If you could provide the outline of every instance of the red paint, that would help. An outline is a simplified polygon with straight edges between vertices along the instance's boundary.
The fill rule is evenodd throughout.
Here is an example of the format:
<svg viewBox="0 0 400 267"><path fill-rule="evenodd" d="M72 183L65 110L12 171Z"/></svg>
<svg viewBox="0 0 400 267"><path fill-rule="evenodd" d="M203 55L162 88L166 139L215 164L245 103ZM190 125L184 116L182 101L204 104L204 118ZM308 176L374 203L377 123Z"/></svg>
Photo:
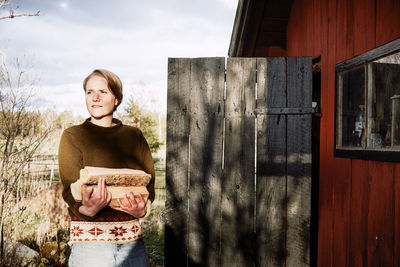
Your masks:
<svg viewBox="0 0 400 267"><path fill-rule="evenodd" d="M368 266L391 266L393 263L393 244L394 246L393 223L394 216L393 209L394 204L393 191L394 166L392 163L374 164L370 162L369 167L369 171L371 179L371 185L368 192L369 198L369 205L367 221L368 223Z"/></svg>
<svg viewBox="0 0 400 267"><path fill-rule="evenodd" d="M335 74L334 69L336 64L373 49L378 46L400 37L400 2L396 0L294 0L287 29L287 56L321 56L322 93L321 98L322 117L321 122L321 149L319 191L319 217L318 266L400 266L400 177L400 164L335 158L333 154L334 146L334 124Z"/></svg>
<svg viewBox="0 0 400 267"><path fill-rule="evenodd" d="M304 56L321 57L321 113L319 198L318 219L318 266L324 267L331 266L400 266L400 164L338 158L333 157L334 145L335 79L335 65L346 60L366 52L400 37L400 1L396 0L293 0L289 21L286 30L286 50L274 47L255 47L242 52L243 56ZM250 43L255 40L258 36L253 36ZM257 23L252 27L258 27Z"/></svg>
<svg viewBox="0 0 400 267"><path fill-rule="evenodd" d="M347 177L351 180L352 185L351 188L351 197L350 223L348 226L349 231L348 244L348 262L347 266L366 266L367 260L367 249L368 229L368 225L366 220L368 216L368 212L369 198L368 193L370 185L370 178L368 170L368 162L360 160L352 160L352 167L351 176Z"/></svg>
<svg viewBox="0 0 400 267"><path fill-rule="evenodd" d="M376 47L398 38L400 34L400 2L397 0L380 0L376 2Z"/></svg>
<svg viewBox="0 0 400 267"><path fill-rule="evenodd" d="M268 47L267 49L268 57L285 57L286 55L286 50L283 49L279 47L273 46L272 47Z"/></svg>

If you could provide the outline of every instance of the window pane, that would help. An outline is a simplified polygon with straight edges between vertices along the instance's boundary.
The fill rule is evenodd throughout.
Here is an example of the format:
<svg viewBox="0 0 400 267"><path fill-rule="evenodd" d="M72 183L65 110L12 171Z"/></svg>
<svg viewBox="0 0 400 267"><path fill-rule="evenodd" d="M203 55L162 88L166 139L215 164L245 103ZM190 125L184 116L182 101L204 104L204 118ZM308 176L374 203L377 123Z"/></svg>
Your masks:
<svg viewBox="0 0 400 267"><path fill-rule="evenodd" d="M368 99L368 104L369 108L368 115L368 132L370 133L367 139L367 146L370 148L386 149L393 148L399 148L400 144L399 135L399 124L400 78L400 54L395 54L373 62L369 65L370 85L370 91Z"/></svg>
<svg viewBox="0 0 400 267"><path fill-rule="evenodd" d="M349 71L343 72L339 74L339 98L338 109L339 113L338 115L339 119L337 127L338 133L338 138L337 142L339 146L354 147L365 147L365 92L365 67L363 66Z"/></svg>
<svg viewBox="0 0 400 267"><path fill-rule="evenodd" d="M352 58L340 63L335 66L336 80L335 109L335 143L334 156L338 157L395 162L400 162L400 38L363 54Z"/></svg>

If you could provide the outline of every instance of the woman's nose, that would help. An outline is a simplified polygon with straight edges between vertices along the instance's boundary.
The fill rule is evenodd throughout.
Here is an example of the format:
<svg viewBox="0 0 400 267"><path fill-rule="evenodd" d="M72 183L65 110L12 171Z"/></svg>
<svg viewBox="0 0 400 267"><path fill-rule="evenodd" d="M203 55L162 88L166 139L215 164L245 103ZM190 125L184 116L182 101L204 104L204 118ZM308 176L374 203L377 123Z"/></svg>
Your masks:
<svg viewBox="0 0 400 267"><path fill-rule="evenodd" d="M93 99L92 97L93 101L99 101L100 99L100 94L95 92L94 94L93 92Z"/></svg>

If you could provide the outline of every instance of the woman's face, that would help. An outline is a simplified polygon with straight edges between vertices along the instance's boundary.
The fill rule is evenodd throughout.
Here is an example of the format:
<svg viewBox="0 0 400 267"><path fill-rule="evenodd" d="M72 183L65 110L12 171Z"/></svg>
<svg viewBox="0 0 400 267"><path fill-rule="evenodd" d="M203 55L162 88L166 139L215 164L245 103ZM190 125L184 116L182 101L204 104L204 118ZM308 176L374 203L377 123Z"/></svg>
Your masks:
<svg viewBox="0 0 400 267"><path fill-rule="evenodd" d="M94 75L87 81L86 85L85 96L87 109L93 119L101 119L105 117L112 116L115 107L117 103L117 100L108 87L106 79L100 76Z"/></svg>

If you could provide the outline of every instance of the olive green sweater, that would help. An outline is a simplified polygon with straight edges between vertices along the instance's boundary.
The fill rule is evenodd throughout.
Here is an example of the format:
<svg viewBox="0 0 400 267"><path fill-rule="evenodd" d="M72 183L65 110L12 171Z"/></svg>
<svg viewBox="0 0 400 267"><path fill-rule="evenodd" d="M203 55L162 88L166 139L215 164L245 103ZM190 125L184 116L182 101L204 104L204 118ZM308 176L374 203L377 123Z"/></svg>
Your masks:
<svg viewBox="0 0 400 267"><path fill-rule="evenodd" d="M86 166L117 168L123 168L140 169L152 175L152 178L147 187L149 192L149 199L152 203L155 197L154 190L155 171L151 154L148 144L141 131L137 128L124 125L118 120L114 118L113 121L116 125L111 127L102 127L91 123L89 118L83 124L71 127L65 130L62 135L59 147L59 167L60 175L63 186L63 197L72 212L71 218L90 221L95 220L105 221L103 217L109 217L111 214L124 220L127 219L127 214L119 211L113 210L107 206L92 217L86 216L78 212L81 203L74 200L71 192L70 185L80 178L80 170Z"/></svg>

